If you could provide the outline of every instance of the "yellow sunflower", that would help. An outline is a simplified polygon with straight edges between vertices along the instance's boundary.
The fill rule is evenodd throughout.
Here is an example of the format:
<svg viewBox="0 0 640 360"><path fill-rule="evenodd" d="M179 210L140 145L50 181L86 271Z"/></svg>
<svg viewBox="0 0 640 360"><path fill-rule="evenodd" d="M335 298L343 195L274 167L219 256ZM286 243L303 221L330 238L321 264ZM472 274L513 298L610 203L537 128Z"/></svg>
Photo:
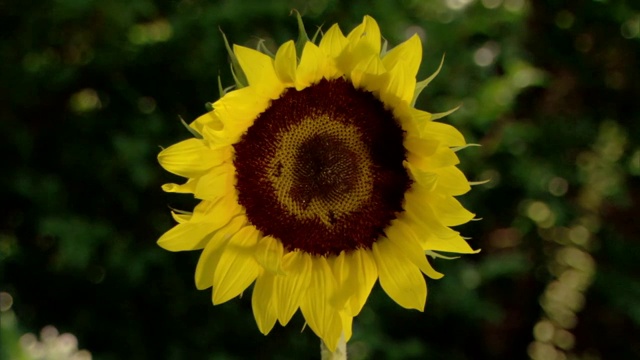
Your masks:
<svg viewBox="0 0 640 360"><path fill-rule="evenodd" d="M374 18L368 16L345 37L336 23L324 34L318 44L310 40L299 42L298 55L294 41L285 42L273 56L235 44L232 54L238 88L228 92L213 104L213 109L190 124L195 137L166 148L158 156L160 164L168 171L189 179L183 184L167 184L162 187L166 192L191 193L200 201L192 213L172 212L178 224L159 239L158 244L169 251L203 250L194 275L198 290L213 287L213 304L221 304L242 294L253 282L252 307L259 330L266 335L277 321L285 326L299 308L309 326L333 352L341 337L348 341L352 332L352 319L361 311L377 279L386 293L402 307L423 310L428 292L423 274L435 279L442 277L429 263L425 254L475 252L452 226L463 224L475 217L453 197L468 192L470 184L456 165L460 162L454 152L466 145L463 135L452 126L432 121L448 113L433 114L413 108L416 97L436 74L423 81L415 81L422 54L421 40L416 35L391 50L382 49L380 30Z"/></svg>

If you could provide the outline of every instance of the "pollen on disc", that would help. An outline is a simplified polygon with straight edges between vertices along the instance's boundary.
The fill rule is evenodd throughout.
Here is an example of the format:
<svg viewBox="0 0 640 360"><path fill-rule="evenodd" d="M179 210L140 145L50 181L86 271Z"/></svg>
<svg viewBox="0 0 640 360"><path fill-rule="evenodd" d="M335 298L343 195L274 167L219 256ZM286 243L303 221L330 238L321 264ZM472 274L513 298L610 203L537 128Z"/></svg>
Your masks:
<svg viewBox="0 0 640 360"><path fill-rule="evenodd" d="M406 157L403 145L403 132L394 117L372 93L353 88L352 84L343 79L324 80L300 91L289 89L258 117L234 148L239 202L245 208L249 221L266 235L277 237L289 251L296 249L318 255L336 254L360 248L369 248L379 237L384 229L402 209L404 194L411 184L403 164Z"/></svg>

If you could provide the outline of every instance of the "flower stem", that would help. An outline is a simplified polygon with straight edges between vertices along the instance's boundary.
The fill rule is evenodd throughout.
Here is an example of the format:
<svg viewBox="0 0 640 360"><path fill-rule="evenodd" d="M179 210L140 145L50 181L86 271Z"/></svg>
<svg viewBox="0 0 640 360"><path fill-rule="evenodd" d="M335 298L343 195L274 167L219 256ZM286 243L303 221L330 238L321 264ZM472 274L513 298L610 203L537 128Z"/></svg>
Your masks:
<svg viewBox="0 0 640 360"><path fill-rule="evenodd" d="M335 351L331 352L329 348L325 344L322 340L321 342L321 360L347 360L347 356L346 343L345 339L344 334L341 336Z"/></svg>

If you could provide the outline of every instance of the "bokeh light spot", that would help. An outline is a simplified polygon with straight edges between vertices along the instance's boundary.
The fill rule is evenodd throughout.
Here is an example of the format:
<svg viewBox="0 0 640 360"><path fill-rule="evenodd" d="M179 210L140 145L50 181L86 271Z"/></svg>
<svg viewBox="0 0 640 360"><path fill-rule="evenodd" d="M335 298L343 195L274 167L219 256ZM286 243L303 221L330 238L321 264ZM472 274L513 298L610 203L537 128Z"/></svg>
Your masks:
<svg viewBox="0 0 640 360"><path fill-rule="evenodd" d="M575 18L575 16L570 12L566 10L562 10L557 13L555 19L555 23L558 28L564 29L568 29L573 25Z"/></svg>
<svg viewBox="0 0 640 360"><path fill-rule="evenodd" d="M90 88L86 88L72 95L69 101L72 110L77 113L83 113L88 112L102 108L102 104L98 95L96 91Z"/></svg>
<svg viewBox="0 0 640 360"><path fill-rule="evenodd" d="M7 292L0 292L0 312L5 312L11 309L11 308L13 304L13 297Z"/></svg>

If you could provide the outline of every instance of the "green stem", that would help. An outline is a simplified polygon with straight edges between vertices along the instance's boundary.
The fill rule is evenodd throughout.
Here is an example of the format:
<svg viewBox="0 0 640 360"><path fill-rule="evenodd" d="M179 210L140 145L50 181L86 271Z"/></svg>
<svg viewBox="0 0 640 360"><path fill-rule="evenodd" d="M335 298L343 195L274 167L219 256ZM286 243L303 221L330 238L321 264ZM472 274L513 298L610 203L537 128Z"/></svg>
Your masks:
<svg viewBox="0 0 640 360"><path fill-rule="evenodd" d="M347 360L347 356L346 343L345 339L344 334L341 336L335 351L331 352L329 348L321 340L321 360Z"/></svg>

